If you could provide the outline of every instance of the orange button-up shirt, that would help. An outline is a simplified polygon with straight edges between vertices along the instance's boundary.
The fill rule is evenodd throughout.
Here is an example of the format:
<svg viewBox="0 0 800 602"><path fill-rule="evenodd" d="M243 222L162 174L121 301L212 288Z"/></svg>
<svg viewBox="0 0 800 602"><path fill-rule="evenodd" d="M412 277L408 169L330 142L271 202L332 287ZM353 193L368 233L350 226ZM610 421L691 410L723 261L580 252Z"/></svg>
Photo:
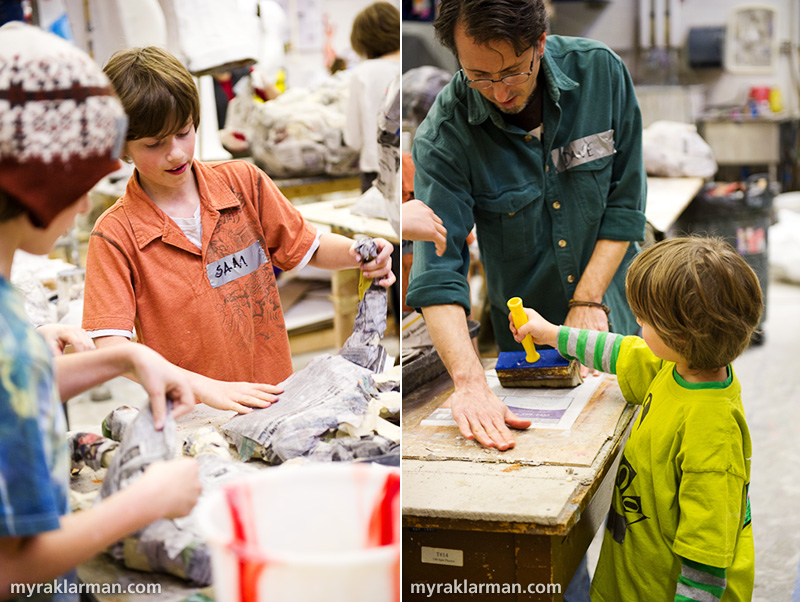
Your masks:
<svg viewBox="0 0 800 602"><path fill-rule="evenodd" d="M158 351L174 364L217 380L279 383L292 373L291 355L273 267L288 270L298 265L312 246L316 232L261 170L241 160L209 164L195 160L193 166L201 200L202 249L191 243L178 226L144 192L135 173L129 182L125 194L97 220L88 247L83 326L88 332L109 329L131 331L135 328L139 341Z"/></svg>

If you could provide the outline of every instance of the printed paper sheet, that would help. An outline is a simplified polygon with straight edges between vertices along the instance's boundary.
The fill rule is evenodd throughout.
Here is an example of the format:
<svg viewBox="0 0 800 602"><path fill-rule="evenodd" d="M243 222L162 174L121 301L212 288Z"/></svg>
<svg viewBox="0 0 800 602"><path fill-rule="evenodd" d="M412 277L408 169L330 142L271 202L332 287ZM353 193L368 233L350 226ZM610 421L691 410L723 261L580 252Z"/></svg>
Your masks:
<svg viewBox="0 0 800 602"><path fill-rule="evenodd" d="M486 371L486 376L489 387L517 416L531 420L530 428L566 430L570 428L603 379L603 375L597 376L588 376L581 385L573 388L558 389L554 388L508 388L502 387L494 369ZM432 414L421 422L421 426L457 426L453 418L450 408L437 408Z"/></svg>

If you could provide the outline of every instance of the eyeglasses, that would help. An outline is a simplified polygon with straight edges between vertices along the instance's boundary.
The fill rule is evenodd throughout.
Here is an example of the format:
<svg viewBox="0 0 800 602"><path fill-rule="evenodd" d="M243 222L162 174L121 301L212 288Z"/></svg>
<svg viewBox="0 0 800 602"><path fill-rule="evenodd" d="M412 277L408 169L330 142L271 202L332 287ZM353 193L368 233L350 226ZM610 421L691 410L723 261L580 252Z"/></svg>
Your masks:
<svg viewBox="0 0 800 602"><path fill-rule="evenodd" d="M463 69L459 69L462 76L469 87L475 89L488 89L495 83L502 83L508 86L520 85L528 81L533 72L533 67L537 54L534 49L534 52L528 72L523 72L514 74L510 74L498 79L481 78L472 80L467 77Z"/></svg>

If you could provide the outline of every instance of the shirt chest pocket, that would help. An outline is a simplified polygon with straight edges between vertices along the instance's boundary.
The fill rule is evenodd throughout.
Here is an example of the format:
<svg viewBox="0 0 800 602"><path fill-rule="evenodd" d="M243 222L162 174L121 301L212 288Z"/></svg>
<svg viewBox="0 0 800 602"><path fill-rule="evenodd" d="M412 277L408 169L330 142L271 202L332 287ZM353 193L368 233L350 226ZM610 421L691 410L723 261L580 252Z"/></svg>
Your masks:
<svg viewBox="0 0 800 602"><path fill-rule="evenodd" d="M479 242L492 249L502 249L502 258L517 258L525 256L530 249L530 244L534 236L536 216L532 206L541 204L542 193L540 184L528 176L523 180L519 175L526 175L524 170L520 170L517 176L519 180L504 188L500 188L484 193L473 191L473 197L475 202L474 215L478 231Z"/></svg>
<svg viewBox="0 0 800 602"><path fill-rule="evenodd" d="M537 240L542 240L540 231L542 223L541 215L542 209L542 198L527 201L526 205L513 211L501 212L491 212L476 210L475 214L478 231L478 239L482 248L492 249L492 255L499 255L498 250L502 250L502 260L516 259L533 256Z"/></svg>
<svg viewBox="0 0 800 602"><path fill-rule="evenodd" d="M607 156L602 158L581 164L561 172L558 177L563 197L577 209L577 213L587 226L595 226L601 219L605 210L611 186L613 156Z"/></svg>
<svg viewBox="0 0 800 602"><path fill-rule="evenodd" d="M551 156L558 173L558 181L564 198L574 206L578 208L577 212L586 224L590 226L598 224L604 213L611 186L613 162L615 152L613 130L603 132L575 140L565 146L553 150Z"/></svg>

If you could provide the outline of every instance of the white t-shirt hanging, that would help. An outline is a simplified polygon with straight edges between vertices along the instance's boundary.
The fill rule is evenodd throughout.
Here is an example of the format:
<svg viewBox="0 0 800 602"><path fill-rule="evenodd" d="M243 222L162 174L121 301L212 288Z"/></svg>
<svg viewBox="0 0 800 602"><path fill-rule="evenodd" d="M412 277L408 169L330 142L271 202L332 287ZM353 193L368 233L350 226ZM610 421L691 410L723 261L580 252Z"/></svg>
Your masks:
<svg viewBox="0 0 800 602"><path fill-rule="evenodd" d="M399 60L383 58L362 61L351 70L346 122L343 132L344 143L349 147L360 151L360 161L359 168L361 172L375 172L379 171L378 150L378 115L387 93L388 86L397 75L401 73L401 65Z"/></svg>

